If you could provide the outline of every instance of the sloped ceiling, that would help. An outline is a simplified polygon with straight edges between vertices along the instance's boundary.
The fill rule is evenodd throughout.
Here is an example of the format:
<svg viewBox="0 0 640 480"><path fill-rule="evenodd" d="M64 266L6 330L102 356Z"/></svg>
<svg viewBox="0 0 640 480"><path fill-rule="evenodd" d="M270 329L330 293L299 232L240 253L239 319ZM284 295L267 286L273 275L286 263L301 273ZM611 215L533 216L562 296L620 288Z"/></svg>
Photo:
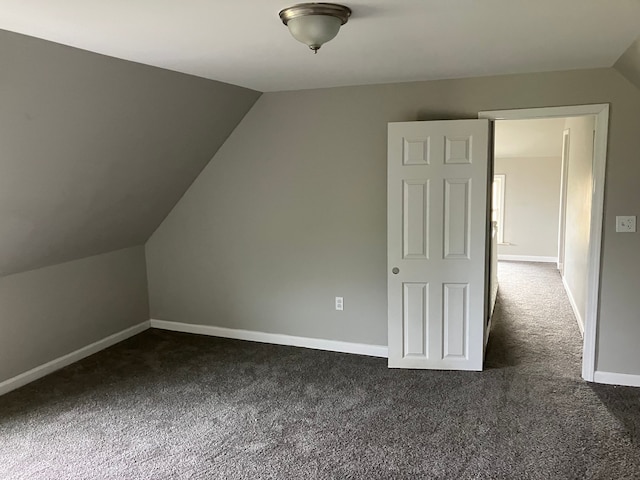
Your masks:
<svg viewBox="0 0 640 480"><path fill-rule="evenodd" d="M103 56L0 30L0 276L23 271L144 243L261 94L252 90Z"/></svg>
<svg viewBox="0 0 640 480"><path fill-rule="evenodd" d="M635 40L616 62L614 68L620 72L624 77L640 89L640 37Z"/></svg>

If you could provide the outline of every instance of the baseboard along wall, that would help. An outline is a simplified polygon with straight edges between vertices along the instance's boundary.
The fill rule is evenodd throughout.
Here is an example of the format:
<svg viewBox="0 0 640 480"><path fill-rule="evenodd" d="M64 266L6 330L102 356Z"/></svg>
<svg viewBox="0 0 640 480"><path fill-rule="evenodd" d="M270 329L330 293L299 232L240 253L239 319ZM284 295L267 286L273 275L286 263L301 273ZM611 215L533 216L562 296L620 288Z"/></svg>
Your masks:
<svg viewBox="0 0 640 480"><path fill-rule="evenodd" d="M594 371L594 382L604 384L619 385L636 387L640 387L640 375L626 374L608 372L600 371Z"/></svg>
<svg viewBox="0 0 640 480"><path fill-rule="evenodd" d="M138 334L150 328L150 322L146 321L141 323L88 345L68 354L53 360L0 383L0 396L9 392L25 385L89 356Z"/></svg>
<svg viewBox="0 0 640 480"><path fill-rule="evenodd" d="M155 328L180 332L197 334L265 343L314 349L386 358L388 357L388 346L345 342L341 341L295 336L228 328L151 319L150 322L151 328Z"/></svg>
<svg viewBox="0 0 640 480"><path fill-rule="evenodd" d="M537 256L514 255L498 254L498 260L507 261L515 261L532 262L553 263L557 263L559 257Z"/></svg>
<svg viewBox="0 0 640 480"><path fill-rule="evenodd" d="M388 346L355 343L252 331L151 319L100 340L0 383L0 395L3 395L89 356L116 344L151 328L235 339L337 352L363 355L384 358L388 357ZM640 387L640 375L635 375L596 371L594 377L594 382L608 384Z"/></svg>
<svg viewBox="0 0 640 480"><path fill-rule="evenodd" d="M381 345L373 345L287 335L192 324L151 319L117 333L32 369L0 383L0 395L3 395L100 351L127 339L151 328L250 341L346 353L388 358L388 347Z"/></svg>

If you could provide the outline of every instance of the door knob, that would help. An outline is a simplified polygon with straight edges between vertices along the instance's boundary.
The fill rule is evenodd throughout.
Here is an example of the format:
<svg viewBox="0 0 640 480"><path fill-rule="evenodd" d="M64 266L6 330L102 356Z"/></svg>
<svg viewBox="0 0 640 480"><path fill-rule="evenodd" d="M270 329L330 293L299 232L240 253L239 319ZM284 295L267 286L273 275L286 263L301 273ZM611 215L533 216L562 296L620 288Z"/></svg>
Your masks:
<svg viewBox="0 0 640 480"><path fill-rule="evenodd" d="M392 270L393 275L394 274L398 274L399 273L399 269L398 267L394 267Z"/></svg>

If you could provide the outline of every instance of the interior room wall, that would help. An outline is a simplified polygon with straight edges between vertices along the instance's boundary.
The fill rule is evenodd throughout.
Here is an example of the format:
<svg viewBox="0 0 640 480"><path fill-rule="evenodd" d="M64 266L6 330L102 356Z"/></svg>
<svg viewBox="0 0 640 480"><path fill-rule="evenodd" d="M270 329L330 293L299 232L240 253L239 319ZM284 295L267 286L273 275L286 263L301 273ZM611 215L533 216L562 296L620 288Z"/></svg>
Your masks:
<svg viewBox="0 0 640 480"><path fill-rule="evenodd" d="M567 118L564 128L569 129L569 147L567 181L565 250L564 273L564 280L566 285L578 311L579 322L583 324L586 312L588 284L588 272L591 201L593 174L593 136L595 121L593 116Z"/></svg>
<svg viewBox="0 0 640 480"><path fill-rule="evenodd" d="M141 244L147 240L259 96L256 91L109 57L30 37L0 30L0 277Z"/></svg>
<svg viewBox="0 0 640 480"><path fill-rule="evenodd" d="M149 318L144 247L139 246L0 278L0 383L120 331L145 321Z"/></svg>
<svg viewBox="0 0 640 480"><path fill-rule="evenodd" d="M640 89L640 37L634 41L615 63L614 68L618 70L624 77Z"/></svg>
<svg viewBox="0 0 640 480"><path fill-rule="evenodd" d="M615 213L633 214L640 202L640 191L636 186L640 163L633 161L640 146L640 92L614 69L589 70L270 93L260 98L146 245L148 267L151 316L156 319L375 344L386 344L386 152L387 122L439 119L477 118L478 111L598 103L611 103L604 237L598 369L615 372L640 374L640 354L638 350L640 298L635 288L640 282L640 236L615 234ZM344 296L344 312L334 311L334 296Z"/></svg>
<svg viewBox="0 0 640 480"><path fill-rule="evenodd" d="M494 164L494 174L505 174L504 241L507 245L498 245L498 255L507 255L546 257L557 257L558 249L558 232L561 172L561 156L536 158L529 157L513 158L496 158Z"/></svg>

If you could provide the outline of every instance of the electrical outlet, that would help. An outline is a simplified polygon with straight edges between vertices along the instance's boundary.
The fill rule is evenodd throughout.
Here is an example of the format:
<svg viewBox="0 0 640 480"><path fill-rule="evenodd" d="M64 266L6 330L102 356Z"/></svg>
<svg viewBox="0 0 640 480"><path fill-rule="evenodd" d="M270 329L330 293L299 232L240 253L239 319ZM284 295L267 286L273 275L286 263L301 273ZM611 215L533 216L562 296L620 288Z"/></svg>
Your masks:
<svg viewBox="0 0 640 480"><path fill-rule="evenodd" d="M335 297L335 309L338 311L343 311L344 304L343 297Z"/></svg>
<svg viewBox="0 0 640 480"><path fill-rule="evenodd" d="M616 232L631 233L636 232L636 216L616 216Z"/></svg>

